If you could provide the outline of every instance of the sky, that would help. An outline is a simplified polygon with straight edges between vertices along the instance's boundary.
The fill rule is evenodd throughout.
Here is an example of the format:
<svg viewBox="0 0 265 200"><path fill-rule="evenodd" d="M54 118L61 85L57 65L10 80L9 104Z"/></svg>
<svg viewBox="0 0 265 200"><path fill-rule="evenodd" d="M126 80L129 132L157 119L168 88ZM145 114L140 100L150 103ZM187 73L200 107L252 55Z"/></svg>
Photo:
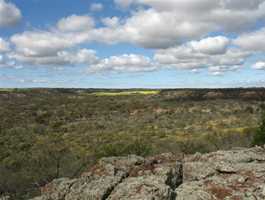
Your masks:
<svg viewBox="0 0 265 200"><path fill-rule="evenodd" d="M212 88L235 87L265 87L265 0L66 0L0 0L0 88L56 87L79 88Z"/></svg>

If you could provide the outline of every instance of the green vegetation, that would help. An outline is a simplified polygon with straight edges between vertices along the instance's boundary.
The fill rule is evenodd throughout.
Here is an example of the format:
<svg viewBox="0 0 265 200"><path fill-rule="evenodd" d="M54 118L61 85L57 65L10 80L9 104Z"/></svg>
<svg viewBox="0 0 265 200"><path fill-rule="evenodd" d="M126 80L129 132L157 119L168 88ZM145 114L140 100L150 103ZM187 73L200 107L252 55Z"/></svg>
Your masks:
<svg viewBox="0 0 265 200"><path fill-rule="evenodd" d="M189 153L214 151L220 149L227 149L237 146L250 146L256 128L260 120L260 115L264 106L264 90L258 90L242 91L238 89L233 89L225 91L189 90L93 90L68 89L14 89L0 91L0 194L11 194L12 199L26 199L39 192L38 188L58 177L75 177L84 171L98 159L105 156L116 156L132 154L143 155L143 156L165 152L180 152Z"/></svg>
<svg viewBox="0 0 265 200"><path fill-rule="evenodd" d="M257 129L254 136L253 141L253 145L264 145L265 143L265 111L262 116L261 124L260 125Z"/></svg>

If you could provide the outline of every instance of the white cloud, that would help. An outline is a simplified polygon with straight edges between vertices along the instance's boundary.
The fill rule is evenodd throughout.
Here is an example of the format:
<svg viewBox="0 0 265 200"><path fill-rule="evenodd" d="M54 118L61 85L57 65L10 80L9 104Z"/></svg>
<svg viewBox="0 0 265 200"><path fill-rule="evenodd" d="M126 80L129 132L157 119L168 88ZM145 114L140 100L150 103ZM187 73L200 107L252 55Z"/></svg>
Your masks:
<svg viewBox="0 0 265 200"><path fill-rule="evenodd" d="M0 56L0 65L4 63L4 57L1 53Z"/></svg>
<svg viewBox="0 0 265 200"><path fill-rule="evenodd" d="M262 29L252 32L243 34L238 37L238 38L234 40L234 44L239 46L240 48L251 51L265 51L265 28L262 28Z"/></svg>
<svg viewBox="0 0 265 200"><path fill-rule="evenodd" d="M35 84L42 83L49 83L49 81L45 79L24 79L12 78L12 80L13 80L20 83L37 83Z"/></svg>
<svg viewBox="0 0 265 200"><path fill-rule="evenodd" d="M99 3L93 3L92 5L91 3L90 10L90 11L94 12L98 12L103 10L104 8L103 4Z"/></svg>
<svg viewBox="0 0 265 200"><path fill-rule="evenodd" d="M154 64L150 58L141 55L129 54L123 54L125 55L117 56L113 56L109 58L103 59L98 63L89 67L89 72L100 72L104 71L123 72L141 72L152 71L157 69L157 65L155 63Z"/></svg>
<svg viewBox="0 0 265 200"><path fill-rule="evenodd" d="M207 0L134 0L135 3L148 5L160 12L168 11L169 12L177 12L179 17L183 20L190 20L194 22L198 20L216 24L220 28L224 28L227 30L233 30L237 31L238 28L242 28L251 24L251 22L255 22L257 19L264 18L265 14L264 11L265 7L264 0Z"/></svg>
<svg viewBox="0 0 265 200"><path fill-rule="evenodd" d="M78 51L73 53L74 52L64 51L58 53L58 57L69 63L74 64L88 64L86 65L94 64L98 62L98 57L97 59L96 52L94 50L88 49L82 49Z"/></svg>
<svg viewBox="0 0 265 200"><path fill-rule="evenodd" d="M146 5L150 8L142 10L132 12L132 16L126 19L119 27L115 26L115 28L104 30L106 34L101 40L104 41L109 40L119 42L127 42L147 48L165 48L179 44L180 44L191 39L196 39L206 35L210 32L215 32L219 31L226 32L238 32L250 28L257 21L265 18L265 0L252 0L254 1L243 0L188 0L119 0L114 1L119 5L125 7L131 4Z"/></svg>
<svg viewBox="0 0 265 200"><path fill-rule="evenodd" d="M58 51L56 54L48 56L26 56L22 54L17 53L13 53L9 54L10 58L20 62L35 65L46 65L44 66L53 65L51 66L60 65L73 65L82 64L87 65L94 64L98 62L98 59L95 51L88 49L79 49L81 50L73 51L68 51L62 50L64 51Z"/></svg>
<svg viewBox="0 0 265 200"><path fill-rule="evenodd" d="M85 16L71 15L71 16L64 18L63 18L57 23L57 27L60 31L65 32L78 32L86 30L90 30L94 27L95 23L93 19L94 18L88 17L90 16Z"/></svg>
<svg viewBox="0 0 265 200"><path fill-rule="evenodd" d="M219 41L226 41L226 38L222 37L214 37L210 38L203 39L199 41L192 41L182 45L162 50L158 50L155 54L154 58L160 65L172 67L179 69L190 69L209 68L215 67L219 67L219 69L223 71L234 70L235 66L242 66L247 58L251 55L249 53L236 48L228 48L228 43Z"/></svg>
<svg viewBox="0 0 265 200"><path fill-rule="evenodd" d="M11 67L9 66L13 67L15 63L16 62L11 59L10 60L7 54L10 52L10 47L8 42L5 40L1 38L0 39L0 67Z"/></svg>
<svg viewBox="0 0 265 200"><path fill-rule="evenodd" d="M104 18L103 17L102 22L106 27L114 28L118 26L119 24L120 26L120 21L118 20L121 20L117 17L106 17L108 18Z"/></svg>
<svg viewBox="0 0 265 200"><path fill-rule="evenodd" d="M114 0L114 1L116 4L117 5L122 8L127 8L135 1L133 0Z"/></svg>
<svg viewBox="0 0 265 200"><path fill-rule="evenodd" d="M263 61L261 61L256 63L251 67L254 69L261 70L265 70L265 62Z"/></svg>
<svg viewBox="0 0 265 200"><path fill-rule="evenodd" d="M94 26L94 19L88 16L82 16L72 15L62 19L57 23L57 26L45 31L38 30L30 31L25 32L13 35L10 39L11 43L15 46L11 54L10 52L10 57L24 63L45 65L52 65L73 64L74 59L66 58L65 54L71 57L76 56L75 62L80 63L80 62L76 60L80 57L87 56L90 52L82 50L77 55L73 55L71 49L75 48L79 45L87 41L91 41L92 34Z"/></svg>
<svg viewBox="0 0 265 200"><path fill-rule="evenodd" d="M209 67L209 71L211 75L218 76L222 75L226 72L232 71L236 71L243 67L242 65L234 65L236 66L230 65L232 66L228 65L227 66L225 65L223 66L215 66Z"/></svg>
<svg viewBox="0 0 265 200"><path fill-rule="evenodd" d="M145 4L153 7L158 10L172 10L195 11L199 12L216 9L241 10L254 10L258 9L260 5L265 1L263 0L250 0L252 1L246 0L134 0L131 3Z"/></svg>
<svg viewBox="0 0 265 200"><path fill-rule="evenodd" d="M211 72L211 75L216 76L220 76L224 75L224 73L219 71L218 71Z"/></svg>
<svg viewBox="0 0 265 200"><path fill-rule="evenodd" d="M152 9L146 10L141 10L133 14L133 16L125 20L115 20L112 27L110 26L111 22L104 23L109 26L95 30L95 40L100 42L113 43L125 42L129 43L146 48L167 48L167 47L182 43L183 41L199 37L206 33L210 30L207 24L198 22L196 25L194 25L188 21L182 21L176 20L175 13L163 12L165 13L160 13Z"/></svg>
<svg viewBox="0 0 265 200"><path fill-rule="evenodd" d="M224 36L209 37L205 38L209 33L222 31L225 35L230 32L238 33L249 28L259 20L265 19L265 0L154 0L114 0L122 8L129 7L133 9L127 17L120 18L116 16L101 19L102 24L97 27L95 21L92 17L85 15L80 16L76 15L72 15L61 19L55 26L47 30L35 30L13 35L10 40L11 44L14 48L12 52L8 53L9 57L22 63L27 63L37 65L71 65L80 64L91 65L90 71L111 71L124 72L151 71L163 67L171 67L179 69L189 69L192 71L196 71L201 68L208 68L211 74L220 74L228 71L232 71L240 68L253 51L265 51L265 29L250 33L243 34L233 41ZM117 43L128 43L146 48L151 48L155 49L153 59L144 56L131 54L127 55L115 56L100 60L92 50L84 49L80 50L79 45L86 44L94 41L110 44ZM92 4L90 9L95 11L100 10L101 4ZM0 52L3 51L4 43L0 41ZM231 43L237 46L232 48ZM131 3L135 5L130 7Z"/></svg>
<svg viewBox="0 0 265 200"><path fill-rule="evenodd" d="M21 17L22 17L21 14L20 10L13 4L4 0L0 0L0 27L11 26L15 25L16 24L20 21Z"/></svg>
<svg viewBox="0 0 265 200"><path fill-rule="evenodd" d="M11 37L11 41L15 46L16 54L20 57L29 57L30 59L36 57L57 57L58 52L66 51L69 49L84 43L95 41L109 44L118 43L129 43L146 48L152 48L157 49L174 47L175 50L177 45L182 45L178 48L183 48L183 43L196 39L201 38L212 31L224 31L233 27L237 27L233 20L234 13L244 13L243 17L239 14L236 15L243 24L241 28L247 26L248 22L254 22L264 16L265 12L261 12L265 6L264 0L255 0L251 3L244 0L240 1L222 0L166 0L162 1L154 0L135 0L127 1L117 0L116 3L126 6L132 3L140 5L148 5L149 9L141 9L132 13L130 17L126 18L111 17L102 19L103 27L95 27L95 22L92 17L84 15L83 16L73 15L60 19L56 26L49 30L43 31L30 31L15 35ZM219 37L212 37L199 41L188 42L190 46L188 49L197 52L195 58L204 54L209 54L213 55L225 53L230 43L229 39L220 35ZM169 59L164 62L170 62L173 56L159 55L161 51L159 50L156 57L163 57ZM185 62L181 64L189 66L193 63L192 59L190 62ZM223 14L228 16L224 21L222 20ZM183 51L187 51L186 47ZM228 28L227 25L232 27Z"/></svg>
<svg viewBox="0 0 265 200"><path fill-rule="evenodd" d="M30 57L36 57L40 56L41 57L50 56L55 54L59 51L63 50L72 46L76 43L71 39L60 33L54 33L46 31L34 31L32 32L25 32L21 34L16 34L11 37L11 41L14 45L15 43L16 51L25 56Z"/></svg>
<svg viewBox="0 0 265 200"><path fill-rule="evenodd" d="M4 53L10 50L9 43L3 39L1 37L0 40L0 53Z"/></svg>
<svg viewBox="0 0 265 200"><path fill-rule="evenodd" d="M0 67L15 67L16 63L15 61L11 59L5 54L0 54Z"/></svg>
<svg viewBox="0 0 265 200"><path fill-rule="evenodd" d="M248 29L254 25L257 21L265 18L265 0L254 0L252 1L246 0L178 0L118 0L114 1L119 5L125 7L131 4L145 5L149 6L149 9L141 10L136 12L132 12L132 16L126 19L124 23L117 29L107 30L108 38L112 38L108 35L113 34L114 40L116 35L121 35L121 40L122 40L148 48L164 48L176 45L191 39L196 39L206 35L210 32L215 32L219 31L224 32L240 32Z"/></svg>
<svg viewBox="0 0 265 200"><path fill-rule="evenodd" d="M24 63L39 64L43 65L45 64L49 65L68 64L73 64L74 59L66 58L65 54L72 57L77 56L75 60L79 63L76 59L84 59L85 55L86 56L93 53L83 50L81 50L78 54L74 55L69 53L71 49L88 40L89 40L89 34L87 34L87 30L78 32L76 31L81 28L75 23L75 28L70 30L75 30L75 32L63 32L58 30L46 31L31 31L13 35L10 40L14 44L15 48L10 54L12 58Z"/></svg>
<svg viewBox="0 0 265 200"><path fill-rule="evenodd" d="M222 36L217 36L219 37L211 37L198 41L194 41L190 42L190 44L191 48L195 51L207 54L223 54L225 53L230 42L231 41L227 38Z"/></svg>

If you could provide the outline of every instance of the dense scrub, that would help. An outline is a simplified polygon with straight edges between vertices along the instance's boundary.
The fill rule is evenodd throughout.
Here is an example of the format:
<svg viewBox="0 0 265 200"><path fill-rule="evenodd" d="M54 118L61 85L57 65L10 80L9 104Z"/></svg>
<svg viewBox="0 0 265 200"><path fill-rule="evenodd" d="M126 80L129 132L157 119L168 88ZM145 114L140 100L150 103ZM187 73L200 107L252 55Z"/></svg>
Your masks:
<svg viewBox="0 0 265 200"><path fill-rule="evenodd" d="M254 135L253 138L253 145L258 145L260 146L265 144L265 111L262 116L261 122L260 123L256 130Z"/></svg>
<svg viewBox="0 0 265 200"><path fill-rule="evenodd" d="M265 95L264 89L242 90L186 90L144 91L138 92L127 90L121 96L118 90L109 90L39 89L25 90L0 90L0 194L8 193L14 195L16 199L26 198L36 192L39 187L55 178L64 176L73 177L80 173L99 158L105 156L114 156L130 154L145 155L167 152L182 152L186 153L205 152L221 149L228 149L234 146L250 146L254 131L258 125Z"/></svg>

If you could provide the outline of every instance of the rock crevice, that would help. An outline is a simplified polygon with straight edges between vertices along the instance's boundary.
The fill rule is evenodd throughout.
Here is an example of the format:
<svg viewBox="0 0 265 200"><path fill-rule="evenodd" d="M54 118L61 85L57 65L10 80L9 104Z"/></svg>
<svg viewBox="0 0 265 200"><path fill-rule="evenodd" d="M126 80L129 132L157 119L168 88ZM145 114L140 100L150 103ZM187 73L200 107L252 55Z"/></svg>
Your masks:
<svg viewBox="0 0 265 200"><path fill-rule="evenodd" d="M261 200L265 199L265 152L264 148L258 147L249 149L239 148L228 151L221 151L205 154L186 155L185 157L169 153L146 158L135 156L103 158L93 167L83 174L80 178L72 179L64 178L55 180L49 184L42 188L42 196L34 198L34 200L202 200L247 200L256 199Z"/></svg>

